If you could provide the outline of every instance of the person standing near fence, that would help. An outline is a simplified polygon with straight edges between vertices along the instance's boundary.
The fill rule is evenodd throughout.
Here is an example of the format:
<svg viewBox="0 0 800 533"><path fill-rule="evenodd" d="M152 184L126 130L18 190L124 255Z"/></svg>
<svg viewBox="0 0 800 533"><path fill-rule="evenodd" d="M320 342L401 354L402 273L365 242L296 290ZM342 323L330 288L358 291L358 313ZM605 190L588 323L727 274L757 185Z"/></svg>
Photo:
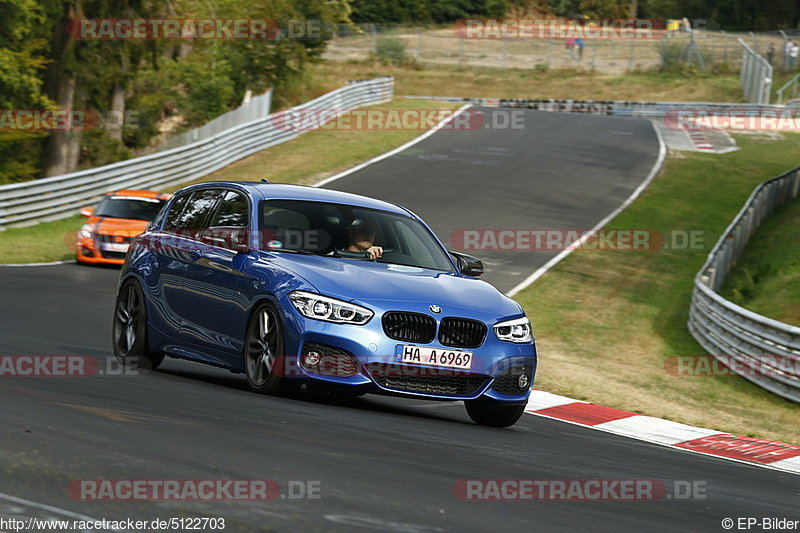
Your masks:
<svg viewBox="0 0 800 533"><path fill-rule="evenodd" d="M795 69L797 64L798 56L800 53L800 46L793 39L791 42L791 46L789 54L789 69L793 72Z"/></svg>
<svg viewBox="0 0 800 533"><path fill-rule="evenodd" d="M776 50L776 48L773 42L770 42L767 51L766 58L771 67L774 63L774 58Z"/></svg>
<svg viewBox="0 0 800 533"><path fill-rule="evenodd" d="M792 40L787 39L784 46L783 55L783 66L788 68L790 59L789 60L792 46Z"/></svg>
<svg viewBox="0 0 800 533"><path fill-rule="evenodd" d="M582 37L578 37L575 41L575 45L577 46L578 50L578 60L582 60L585 45L585 41Z"/></svg>
<svg viewBox="0 0 800 533"><path fill-rule="evenodd" d="M569 55L570 59L574 59L574 55L575 39L573 38L567 38L565 46L567 51Z"/></svg>

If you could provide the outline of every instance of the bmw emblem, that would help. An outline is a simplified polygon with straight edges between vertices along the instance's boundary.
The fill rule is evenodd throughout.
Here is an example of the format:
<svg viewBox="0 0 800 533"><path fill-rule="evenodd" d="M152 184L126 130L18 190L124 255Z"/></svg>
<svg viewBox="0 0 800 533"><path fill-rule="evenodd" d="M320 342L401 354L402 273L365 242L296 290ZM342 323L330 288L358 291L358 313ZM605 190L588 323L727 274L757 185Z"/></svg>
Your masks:
<svg viewBox="0 0 800 533"><path fill-rule="evenodd" d="M429 308L431 312L436 313L441 313L442 309L439 306L435 305L431 305Z"/></svg>

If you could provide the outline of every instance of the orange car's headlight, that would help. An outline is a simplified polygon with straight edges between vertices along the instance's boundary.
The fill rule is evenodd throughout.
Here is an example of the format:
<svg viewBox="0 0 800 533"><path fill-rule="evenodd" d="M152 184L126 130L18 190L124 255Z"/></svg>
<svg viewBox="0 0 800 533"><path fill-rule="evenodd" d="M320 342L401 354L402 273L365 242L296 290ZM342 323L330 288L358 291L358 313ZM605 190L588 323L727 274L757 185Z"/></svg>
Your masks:
<svg viewBox="0 0 800 533"><path fill-rule="evenodd" d="M94 231L95 227L93 224L89 224L87 223L82 226L78 233L79 237L84 239L88 239L92 238L92 235Z"/></svg>

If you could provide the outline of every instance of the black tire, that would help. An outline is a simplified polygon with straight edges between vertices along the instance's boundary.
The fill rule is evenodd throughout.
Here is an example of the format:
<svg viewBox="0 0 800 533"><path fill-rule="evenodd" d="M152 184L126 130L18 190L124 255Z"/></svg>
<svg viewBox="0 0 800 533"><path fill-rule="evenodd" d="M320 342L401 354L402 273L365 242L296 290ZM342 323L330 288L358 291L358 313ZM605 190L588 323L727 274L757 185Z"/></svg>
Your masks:
<svg viewBox="0 0 800 533"><path fill-rule="evenodd" d="M525 404L509 404L501 402L496 402L484 400L471 400L465 402L466 411L470 417L476 424L494 427L509 427L516 423L522 415L526 406Z"/></svg>
<svg viewBox="0 0 800 533"><path fill-rule="evenodd" d="M143 293L139 284L132 279L123 284L116 299L112 330L112 341L114 353L118 361L125 366L151 370L157 368L164 359L164 354L155 353L149 349L148 340L146 307Z"/></svg>
<svg viewBox="0 0 800 533"><path fill-rule="evenodd" d="M283 325L278 312L274 305L270 303L264 303L253 312L248 328L244 348L244 365L249 387L255 392L274 395L294 393L300 388L300 384L295 380L291 380L282 375L286 365L284 345Z"/></svg>

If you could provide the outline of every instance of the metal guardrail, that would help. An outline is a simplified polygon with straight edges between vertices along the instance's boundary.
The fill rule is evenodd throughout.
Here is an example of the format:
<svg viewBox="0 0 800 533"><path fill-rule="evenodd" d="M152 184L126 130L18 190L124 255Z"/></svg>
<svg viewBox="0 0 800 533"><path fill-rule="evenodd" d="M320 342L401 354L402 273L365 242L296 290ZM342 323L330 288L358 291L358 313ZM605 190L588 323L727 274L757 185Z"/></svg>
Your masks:
<svg viewBox="0 0 800 533"><path fill-rule="evenodd" d="M773 73L773 68L768 61L750 48L742 39L737 39L743 48L740 82L745 98L750 102L756 104L769 104Z"/></svg>
<svg viewBox="0 0 800 533"><path fill-rule="evenodd" d="M219 116L201 126L179 134L170 136L157 146L143 150L138 155L143 155L179 147L211 137L216 134L244 123L264 117L270 114L272 95L272 88L259 96L247 97L240 107Z"/></svg>
<svg viewBox="0 0 800 533"><path fill-rule="evenodd" d="M796 99L798 95L798 80L800 80L800 73L798 73L777 90L776 95L778 105L784 103L784 92L791 87L791 92L788 100Z"/></svg>
<svg viewBox="0 0 800 533"><path fill-rule="evenodd" d="M800 193L800 167L767 181L758 186L711 251L706 262L695 277L688 324L689 330L702 347L723 364L730 367L735 362L733 370L748 369L738 374L763 388L800 404L800 328L759 315L730 302L716 292L722 285L732 266L736 264L748 241L765 217L772 213L778 205L797 198Z"/></svg>
<svg viewBox="0 0 800 533"><path fill-rule="evenodd" d="M334 118L336 112L341 113L362 106L385 102L393 99L394 79L389 77L356 81L297 107L269 115L231 128L187 145L104 166L59 176L21 183L0 186L0 229L30 225L40 222L68 217L81 207L94 201L107 191L125 188L149 188L156 189L200 178L231 163L263 149L291 140L309 129L306 123L297 128L297 121L290 119L292 113L307 113L312 110L329 111L319 115L321 123Z"/></svg>

